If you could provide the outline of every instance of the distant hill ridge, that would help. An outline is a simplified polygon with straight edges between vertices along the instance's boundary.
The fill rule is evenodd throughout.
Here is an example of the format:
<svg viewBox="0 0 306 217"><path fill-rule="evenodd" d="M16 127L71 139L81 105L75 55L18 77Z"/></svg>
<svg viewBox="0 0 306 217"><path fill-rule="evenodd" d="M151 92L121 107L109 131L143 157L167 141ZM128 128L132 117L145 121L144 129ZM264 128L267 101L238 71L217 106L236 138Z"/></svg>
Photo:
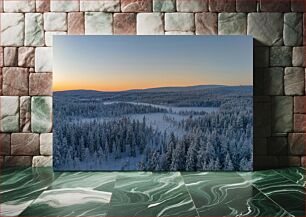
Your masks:
<svg viewBox="0 0 306 217"><path fill-rule="evenodd" d="M87 90L83 89L77 90L55 91L55 93L59 94L63 93L64 94L77 94L75 95L84 94L98 94L96 95L103 93L113 93L132 92L173 92L192 91L219 88L225 88L234 89L242 87L253 87L249 85L234 86L218 85L196 85L195 86L191 86L163 87L150 88L142 89L135 89L120 91L107 91Z"/></svg>

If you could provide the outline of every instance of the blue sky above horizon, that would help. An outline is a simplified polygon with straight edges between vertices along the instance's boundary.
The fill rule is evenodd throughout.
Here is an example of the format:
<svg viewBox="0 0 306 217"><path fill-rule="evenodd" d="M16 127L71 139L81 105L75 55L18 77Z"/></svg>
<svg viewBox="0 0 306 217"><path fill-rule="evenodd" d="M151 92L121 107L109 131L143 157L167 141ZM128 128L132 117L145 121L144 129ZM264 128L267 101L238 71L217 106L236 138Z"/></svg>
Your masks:
<svg viewBox="0 0 306 217"><path fill-rule="evenodd" d="M250 36L54 36L53 53L54 76L53 83L53 87L55 91L64 90L83 89L113 91L171 86L186 86L216 84L229 85L253 85L253 38Z"/></svg>

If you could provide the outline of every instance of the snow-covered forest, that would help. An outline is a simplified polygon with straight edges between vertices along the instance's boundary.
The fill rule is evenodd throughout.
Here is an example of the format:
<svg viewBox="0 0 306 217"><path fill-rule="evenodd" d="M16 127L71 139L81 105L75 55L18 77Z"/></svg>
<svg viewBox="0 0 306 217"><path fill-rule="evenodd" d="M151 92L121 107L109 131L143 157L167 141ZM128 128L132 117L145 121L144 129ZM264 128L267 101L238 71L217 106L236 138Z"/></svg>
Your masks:
<svg viewBox="0 0 306 217"><path fill-rule="evenodd" d="M75 91L54 92L54 167L58 170L139 170L162 171L234 170L252 170L253 115L252 86L238 86L234 87L222 86L196 86L187 88L160 88L119 92Z"/></svg>

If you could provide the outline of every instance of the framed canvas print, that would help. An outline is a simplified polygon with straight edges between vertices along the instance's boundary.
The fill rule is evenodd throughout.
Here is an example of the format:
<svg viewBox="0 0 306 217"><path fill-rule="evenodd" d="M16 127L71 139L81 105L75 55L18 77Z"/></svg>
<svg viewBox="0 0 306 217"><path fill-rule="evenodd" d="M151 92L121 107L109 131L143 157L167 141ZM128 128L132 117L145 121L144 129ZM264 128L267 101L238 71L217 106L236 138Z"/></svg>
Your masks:
<svg viewBox="0 0 306 217"><path fill-rule="evenodd" d="M59 170L146 171L245 171L252 170L253 141L253 39L249 36L54 36L53 60L54 68L54 128L53 139L54 169Z"/></svg>

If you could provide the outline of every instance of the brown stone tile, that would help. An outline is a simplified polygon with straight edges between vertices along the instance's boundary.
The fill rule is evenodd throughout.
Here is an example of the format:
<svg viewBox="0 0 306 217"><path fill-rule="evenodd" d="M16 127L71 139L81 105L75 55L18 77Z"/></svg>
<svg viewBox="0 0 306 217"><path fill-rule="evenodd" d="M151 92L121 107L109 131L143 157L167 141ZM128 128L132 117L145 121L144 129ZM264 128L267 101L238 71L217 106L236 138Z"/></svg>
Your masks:
<svg viewBox="0 0 306 217"><path fill-rule="evenodd" d="M4 161L5 168L6 167L24 167L31 166L32 164L32 156L5 156Z"/></svg>
<svg viewBox="0 0 306 217"><path fill-rule="evenodd" d="M306 105L305 107L306 101L306 97L304 96L294 96L294 113L306 113Z"/></svg>
<svg viewBox="0 0 306 217"><path fill-rule="evenodd" d="M279 167L299 167L301 164L301 157L297 156L280 156L279 159Z"/></svg>
<svg viewBox="0 0 306 217"><path fill-rule="evenodd" d="M39 155L39 134L31 133L12 133L11 136L11 154L14 155Z"/></svg>
<svg viewBox="0 0 306 217"><path fill-rule="evenodd" d="M71 12L73 13L68 13L68 34L71 35L83 35L85 32L85 27L84 22L85 24L84 13L82 12Z"/></svg>
<svg viewBox="0 0 306 217"><path fill-rule="evenodd" d="M196 34L199 35L216 35L218 32L218 25L217 23L218 17L217 13L209 13L203 12L205 13L196 13L195 16L195 20Z"/></svg>
<svg viewBox="0 0 306 217"><path fill-rule="evenodd" d="M306 132L306 114L294 114L294 132Z"/></svg>
<svg viewBox="0 0 306 217"><path fill-rule="evenodd" d="M2 71L2 67L0 67L0 96L3 95L3 90L2 87L3 89L2 83L3 85L3 78Z"/></svg>
<svg viewBox="0 0 306 217"><path fill-rule="evenodd" d="M20 97L20 128L21 132L30 132L31 130L30 126L31 114L31 97L29 96L22 96L24 97Z"/></svg>
<svg viewBox="0 0 306 217"><path fill-rule="evenodd" d="M124 12L151 12L152 10L152 0L121 0L121 11Z"/></svg>
<svg viewBox="0 0 306 217"><path fill-rule="evenodd" d="M24 68L16 67L4 67L2 72L3 74L3 95L12 96L17 96L28 95L28 89L29 85L28 78L28 69Z"/></svg>
<svg viewBox="0 0 306 217"><path fill-rule="evenodd" d="M29 95L34 96L48 96L52 95L52 73L32 73L30 74L29 83Z"/></svg>
<svg viewBox="0 0 306 217"><path fill-rule="evenodd" d="M36 0L36 12L46 12L50 11L50 0Z"/></svg>
<svg viewBox="0 0 306 217"><path fill-rule="evenodd" d="M290 133L288 137L289 150L289 154L292 155L305 155L305 138L306 138L304 133Z"/></svg>
<svg viewBox="0 0 306 217"><path fill-rule="evenodd" d="M17 48L15 47L5 47L4 50L4 66L17 66L18 59L18 55Z"/></svg>
<svg viewBox="0 0 306 217"><path fill-rule="evenodd" d="M0 133L0 155L10 155L10 134L6 133Z"/></svg>
<svg viewBox="0 0 306 217"><path fill-rule="evenodd" d="M239 12L256 12L257 8L256 4L256 0L236 0L236 11Z"/></svg>
<svg viewBox="0 0 306 217"><path fill-rule="evenodd" d="M305 12L305 0L291 0L291 11L294 12Z"/></svg>
<svg viewBox="0 0 306 217"><path fill-rule="evenodd" d="M260 0L260 10L263 12L289 12L290 10L290 0L280 0L276 2L277 1L269 0Z"/></svg>
<svg viewBox="0 0 306 217"><path fill-rule="evenodd" d="M301 167L302 165L305 169L306 165L306 157L304 156L302 157L301 158Z"/></svg>
<svg viewBox="0 0 306 217"><path fill-rule="evenodd" d="M114 22L113 26L114 30L114 34L123 35L135 35L136 33L136 14L132 13L115 13L114 16Z"/></svg>
<svg viewBox="0 0 306 217"><path fill-rule="evenodd" d="M3 67L3 54L4 50L3 52L3 47L0 47L0 67Z"/></svg>
<svg viewBox="0 0 306 217"><path fill-rule="evenodd" d="M22 47L18 48L18 66L23 67L34 67L35 65L35 48L33 47Z"/></svg>
<svg viewBox="0 0 306 217"><path fill-rule="evenodd" d="M212 12L235 12L236 7L235 5L235 1L233 0L209 0L209 11Z"/></svg>

